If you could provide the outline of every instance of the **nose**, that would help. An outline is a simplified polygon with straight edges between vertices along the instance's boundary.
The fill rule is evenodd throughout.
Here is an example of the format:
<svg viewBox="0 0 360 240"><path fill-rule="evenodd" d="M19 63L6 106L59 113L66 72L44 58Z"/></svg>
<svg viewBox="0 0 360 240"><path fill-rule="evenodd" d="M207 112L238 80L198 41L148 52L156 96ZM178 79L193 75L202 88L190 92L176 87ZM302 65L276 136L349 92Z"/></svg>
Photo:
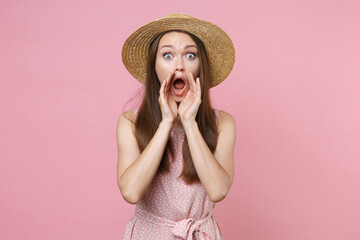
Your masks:
<svg viewBox="0 0 360 240"><path fill-rule="evenodd" d="M181 60L180 59L177 63L176 71L182 72L183 70L184 72L184 68Z"/></svg>
<svg viewBox="0 0 360 240"><path fill-rule="evenodd" d="M180 72L181 70L181 72L185 69L180 65L179 65L175 68L177 69L175 70Z"/></svg>

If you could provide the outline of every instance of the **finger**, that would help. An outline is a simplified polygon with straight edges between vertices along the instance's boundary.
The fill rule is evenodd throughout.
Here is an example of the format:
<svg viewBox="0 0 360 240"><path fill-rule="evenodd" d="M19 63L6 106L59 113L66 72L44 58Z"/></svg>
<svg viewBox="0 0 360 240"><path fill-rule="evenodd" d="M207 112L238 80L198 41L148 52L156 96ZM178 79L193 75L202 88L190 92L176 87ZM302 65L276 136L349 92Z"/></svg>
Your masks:
<svg viewBox="0 0 360 240"><path fill-rule="evenodd" d="M169 81L167 80L171 79L171 77L173 74L173 72L170 72L166 78L167 79L164 79L162 88L161 93L161 97L162 101L166 104L168 104L169 94L168 90L169 88L168 89Z"/></svg>
<svg viewBox="0 0 360 240"><path fill-rule="evenodd" d="M195 90L194 80L193 76L191 72L187 72L189 85L190 91L195 92L196 88Z"/></svg>
<svg viewBox="0 0 360 240"><path fill-rule="evenodd" d="M160 96L163 100L164 94L164 90L166 86L166 81L164 80L161 85L161 87L159 91L160 95Z"/></svg>
<svg viewBox="0 0 360 240"><path fill-rule="evenodd" d="M165 89L166 84L166 80L164 80L161 85L160 91L163 91L164 87Z"/></svg>
<svg viewBox="0 0 360 240"><path fill-rule="evenodd" d="M201 92L200 79L198 76L196 80L197 92L198 96L201 98Z"/></svg>
<svg viewBox="0 0 360 240"><path fill-rule="evenodd" d="M192 76L194 93L197 93L197 86L196 81L193 76Z"/></svg>
<svg viewBox="0 0 360 240"><path fill-rule="evenodd" d="M196 79L196 83L195 81L197 91L199 91L200 90L201 92L200 82L200 78L198 76Z"/></svg>
<svg viewBox="0 0 360 240"><path fill-rule="evenodd" d="M163 81L162 85L161 94L164 100L165 100L166 97L168 97L168 92L169 86L168 88L169 84L169 79L171 79L171 77L174 73L172 70Z"/></svg>
<svg viewBox="0 0 360 240"><path fill-rule="evenodd" d="M189 100L191 96L191 92L189 91L188 91L183 101L185 102Z"/></svg>
<svg viewBox="0 0 360 240"><path fill-rule="evenodd" d="M175 70L172 70L168 75L166 81L167 83L165 91L168 92L170 92L171 82L175 72Z"/></svg>

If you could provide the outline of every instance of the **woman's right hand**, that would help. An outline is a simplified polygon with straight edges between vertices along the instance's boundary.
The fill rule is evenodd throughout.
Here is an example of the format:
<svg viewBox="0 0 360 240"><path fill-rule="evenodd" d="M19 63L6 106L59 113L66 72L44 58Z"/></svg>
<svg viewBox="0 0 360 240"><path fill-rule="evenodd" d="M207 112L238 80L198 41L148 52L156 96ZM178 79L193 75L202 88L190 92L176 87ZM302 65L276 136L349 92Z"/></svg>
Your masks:
<svg viewBox="0 0 360 240"><path fill-rule="evenodd" d="M175 101L171 98L170 88L171 86L171 82L175 72L175 70L173 70L168 74L167 78L163 80L159 93L160 93L159 99L159 103L162 114L162 121L167 121L173 124L175 123L177 116L178 112L177 111L177 105Z"/></svg>

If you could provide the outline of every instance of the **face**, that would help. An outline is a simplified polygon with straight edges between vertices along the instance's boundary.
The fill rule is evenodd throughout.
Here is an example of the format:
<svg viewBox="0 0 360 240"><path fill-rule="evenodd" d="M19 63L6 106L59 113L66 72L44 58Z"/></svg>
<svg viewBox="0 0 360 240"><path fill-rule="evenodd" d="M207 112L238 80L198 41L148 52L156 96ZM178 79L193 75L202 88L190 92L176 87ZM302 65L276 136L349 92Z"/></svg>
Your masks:
<svg viewBox="0 0 360 240"><path fill-rule="evenodd" d="M200 66L200 61L197 46L190 36L185 33L179 32L169 32L162 36L159 42L158 51L157 49L155 64L155 71L161 84L172 70L176 70L171 80L170 93L172 98L177 102L181 102L185 97L189 89L190 84L186 72L191 72L195 80L199 76Z"/></svg>

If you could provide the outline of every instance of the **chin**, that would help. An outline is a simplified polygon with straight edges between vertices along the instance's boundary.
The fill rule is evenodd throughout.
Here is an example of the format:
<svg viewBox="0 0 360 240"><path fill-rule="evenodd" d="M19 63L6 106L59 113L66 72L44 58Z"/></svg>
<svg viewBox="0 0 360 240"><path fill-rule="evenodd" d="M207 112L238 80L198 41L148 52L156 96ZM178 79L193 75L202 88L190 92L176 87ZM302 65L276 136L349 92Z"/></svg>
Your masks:
<svg viewBox="0 0 360 240"><path fill-rule="evenodd" d="M184 100L186 95L188 91L188 90L189 89L185 90L183 94L179 96L180 95L176 95L173 91L171 94L173 96L171 96L174 101L178 103L179 103L183 100Z"/></svg>
<svg viewBox="0 0 360 240"><path fill-rule="evenodd" d="M184 96L172 96L172 98L175 102L179 103L186 97Z"/></svg>

